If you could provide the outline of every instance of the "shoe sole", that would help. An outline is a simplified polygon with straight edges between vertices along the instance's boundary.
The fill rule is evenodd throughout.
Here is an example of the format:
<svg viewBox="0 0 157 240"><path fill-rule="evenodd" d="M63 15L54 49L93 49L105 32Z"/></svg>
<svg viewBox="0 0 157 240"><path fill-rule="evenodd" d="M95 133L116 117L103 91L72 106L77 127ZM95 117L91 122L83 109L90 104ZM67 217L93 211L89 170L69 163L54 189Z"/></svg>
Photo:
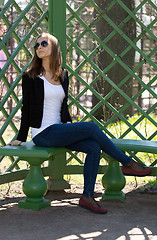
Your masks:
<svg viewBox="0 0 157 240"><path fill-rule="evenodd" d="M144 175L136 175L138 174L135 175L131 174L127 174L123 173L123 175L128 176L143 177L148 176L150 176L148 174Z"/></svg>

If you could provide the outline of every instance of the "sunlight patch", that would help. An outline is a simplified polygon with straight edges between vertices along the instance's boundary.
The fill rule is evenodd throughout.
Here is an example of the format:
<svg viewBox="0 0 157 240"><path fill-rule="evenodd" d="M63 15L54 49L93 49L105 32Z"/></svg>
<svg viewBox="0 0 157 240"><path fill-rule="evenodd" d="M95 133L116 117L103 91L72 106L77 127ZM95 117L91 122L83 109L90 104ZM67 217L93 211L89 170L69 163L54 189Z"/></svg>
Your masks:
<svg viewBox="0 0 157 240"><path fill-rule="evenodd" d="M141 232L143 231L139 228L133 228L132 230L128 231L128 232L130 239L131 240L145 240L147 236L147 239L153 240L157 240L157 236L153 235L155 236L153 236L151 231L149 229L145 228L144 227L144 232ZM120 240L124 240L122 239L117 239Z"/></svg>
<svg viewBox="0 0 157 240"><path fill-rule="evenodd" d="M81 237L87 239L85 238L97 237L101 235L103 233L101 232L97 231L99 232L95 232L84 234L80 234Z"/></svg>
<svg viewBox="0 0 157 240"><path fill-rule="evenodd" d="M56 239L57 240L75 240L79 239L79 237L75 235L70 235L68 236Z"/></svg>
<svg viewBox="0 0 157 240"><path fill-rule="evenodd" d="M124 235L118 238L115 239L117 240L126 240L126 237Z"/></svg>

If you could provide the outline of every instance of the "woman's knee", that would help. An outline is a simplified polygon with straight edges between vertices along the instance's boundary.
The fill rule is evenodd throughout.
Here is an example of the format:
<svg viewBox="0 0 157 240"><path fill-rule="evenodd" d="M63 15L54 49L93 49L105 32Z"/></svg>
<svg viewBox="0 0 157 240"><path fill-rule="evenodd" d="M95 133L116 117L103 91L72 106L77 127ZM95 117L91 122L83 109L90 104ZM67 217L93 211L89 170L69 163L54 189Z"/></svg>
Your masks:
<svg viewBox="0 0 157 240"><path fill-rule="evenodd" d="M100 130L99 126L95 123L93 122L86 122L86 127L89 131L94 132L96 132Z"/></svg>

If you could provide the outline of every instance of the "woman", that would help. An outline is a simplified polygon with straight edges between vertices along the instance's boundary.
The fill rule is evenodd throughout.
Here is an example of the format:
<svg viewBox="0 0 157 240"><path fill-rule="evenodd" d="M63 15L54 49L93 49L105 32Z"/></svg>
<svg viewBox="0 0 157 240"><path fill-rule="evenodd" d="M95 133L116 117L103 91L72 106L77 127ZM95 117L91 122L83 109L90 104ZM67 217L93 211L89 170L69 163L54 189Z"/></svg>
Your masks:
<svg viewBox="0 0 157 240"><path fill-rule="evenodd" d="M62 69L62 58L58 40L53 36L47 33L42 33L36 40L34 48L35 53L29 69L22 77L23 103L21 121L21 126L16 140L10 143L10 145L18 145L27 140L26 139L28 134L29 127L31 127L32 140L36 145L41 146L55 147L64 146L71 150L87 153L84 168L84 189L83 194L79 201L79 205L92 211L98 213L105 213L108 211L102 207L94 200L94 189L99 163L101 150L102 150L123 164L122 170L124 174L126 173L132 175L144 176L150 174L152 169L145 168L133 160L118 149L95 123L89 122L72 123L67 104L68 96L68 88L69 82L67 70Z"/></svg>

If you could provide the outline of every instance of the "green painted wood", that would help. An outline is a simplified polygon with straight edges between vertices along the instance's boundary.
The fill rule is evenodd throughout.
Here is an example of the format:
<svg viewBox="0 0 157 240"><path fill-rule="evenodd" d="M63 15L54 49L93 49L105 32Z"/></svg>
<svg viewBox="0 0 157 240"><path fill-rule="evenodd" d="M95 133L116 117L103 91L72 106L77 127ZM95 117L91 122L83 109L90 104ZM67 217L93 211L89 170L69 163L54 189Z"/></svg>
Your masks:
<svg viewBox="0 0 157 240"><path fill-rule="evenodd" d="M58 190L68 189L70 188L70 184L65 180L64 181L64 176L66 165L66 149L63 150L65 150L64 152L60 152L54 156L53 157L52 159L49 160L49 164L48 167L50 171L50 173L48 181L47 180L48 185L48 189L51 190L60 191ZM52 160L53 159L53 162Z"/></svg>
<svg viewBox="0 0 157 240"><path fill-rule="evenodd" d="M110 83L113 88L121 95L125 98L127 102L133 106L143 115L147 118L154 122L155 126L157 124L154 120L147 115L140 107L119 88L118 88L116 84L111 81L112 80L108 78L98 66L89 59L88 58L80 48L67 36L68 41L74 46L77 50L91 65L106 81ZM134 74L133 73L127 66L124 66L124 65L120 58L114 55L114 58L116 58L117 62L121 64L127 69L130 74L133 74L134 77L138 80L140 79ZM98 94L94 89L91 91L95 93L94 94L98 95L99 100L101 98L102 101L104 101L100 94ZM110 106L108 102L105 102L105 103L109 108L111 107L113 111L115 109L111 106ZM113 55L108 47L105 47L105 51L106 50L111 54ZM85 85L87 84L84 80L80 78L80 81ZM124 117L117 112L116 116L122 118ZM77 107L78 104L79 103L75 103ZM146 85L145 83L142 84ZM151 89L150 91L152 91ZM103 44L102 45L103 47ZM140 81L141 83L141 80Z"/></svg>
<svg viewBox="0 0 157 240"><path fill-rule="evenodd" d="M12 32L23 18L32 6L34 5L35 1L36 0L31 1L24 10L19 16L16 20L16 21L9 30L6 34L3 39L4 40L0 42L0 49L2 49L4 44L9 38L12 33Z"/></svg>
<svg viewBox="0 0 157 240"><path fill-rule="evenodd" d="M123 174L122 173L121 169L119 167L119 162L116 161L110 157L109 158L109 163L104 174L102 178L102 184L105 190L102 195L102 199L105 200L110 200L108 199L115 200L115 199L118 200L124 201L125 199L125 195L123 191L122 190L124 187L126 183L126 180Z"/></svg>
<svg viewBox="0 0 157 240"><path fill-rule="evenodd" d="M27 41L31 36L35 37L39 34L40 23L48 21L48 28L50 33L54 34L59 40L63 55L63 66L66 66L69 72L70 84L70 97L69 95L70 108L77 106L84 114L80 121L91 120L99 125L113 140L112 140L121 150L126 151L139 162L141 160L134 154L138 151L147 152L152 151L156 155L156 144L153 142L147 144L147 141L155 138L157 134L155 130L149 137L145 136L142 131L138 130L137 127L146 117L154 126L157 126L156 120L153 119L151 115L155 110L157 106L157 102L146 111L141 108L137 103L138 98L146 91L157 100L156 92L152 89L156 81L156 73L146 84L138 74L145 64L149 64L149 68L156 68L156 63L154 58L157 48L149 44L149 52L145 52L137 46L137 43L146 37L149 42L149 36L156 41L156 37L153 32L156 22L155 18L151 21L149 25L145 25L136 15L148 4L156 11L156 5L150 0L142 0L132 13L126 6L124 1L118 0L110 1L105 10L100 9L94 0L83 1L79 7L75 9L75 3L72 8L69 2L64 0L49 0L49 9L44 12L41 6L38 5L38 1L31 1L23 11L15 0L9 0L1 10L0 15L0 19L6 26L7 30L0 44L0 50L2 48L8 59L6 65L0 70L0 77L7 91L0 103L0 109L2 114L6 120L0 130L0 142L3 147L7 143L3 136L9 125L16 135L18 130L13 120L21 106L22 99L19 99L16 92L16 86L21 82L21 73L28 68L29 62L24 67L22 71L20 64L16 60L20 50L31 59L32 54L32 50L26 48ZM28 157L36 156L35 149L26 145L22 147L23 151L16 149L12 150L7 146L5 150L0 149L3 154L9 154L11 162L7 170L9 172L0 175L0 183L14 180L23 179L28 170L24 170L14 171L19 165L20 158L11 156L13 152L20 155L24 160ZM60 161L65 162L64 169L64 174L82 174L83 170L83 163L78 154L73 152L68 152L68 159L60 157ZM118 120L117 119L125 123L128 127L125 132L121 133L120 138L126 138L128 133L132 131L136 134L139 139L142 139L146 142L135 142L129 139L114 139L116 136L107 129L108 125ZM108 48L108 44L111 39L115 37L118 32L129 44L118 56ZM137 21L142 30L137 36L133 42L123 33L123 27L128 23L131 18ZM100 40L95 31L95 26L102 17L113 27L112 31L104 40ZM45 176L52 176L52 170L55 165L51 164L56 157L58 153L65 155L65 150L60 148L51 152L43 149L40 153L43 158L50 158L50 163L48 168L44 168ZM126 11L126 17L119 25L115 25L112 19L108 18L108 13L116 4L120 4L122 8ZM107 75L117 63L127 70L127 74L117 86L112 81ZM142 57L133 70L129 69L122 59L128 54L131 48L135 48ZM135 78L141 88L131 99L120 88L128 82L131 77ZM80 103L80 98L85 96L88 90L99 99L99 103L89 111ZM113 113L112 117L106 122L102 122L95 118L93 113L103 105L106 105ZM113 60L105 69L101 69L94 59L103 49L109 53ZM102 76L113 88L104 98L92 87L99 81ZM131 104L136 111L141 113L139 119L132 124L129 123L127 118L122 114ZM112 98L117 91L126 99L126 104L117 110L109 103L109 99ZM29 22L28 13L32 8L36 9L40 17L37 21L32 24ZM6 44L12 34L18 46L11 55ZM86 67L87 63L89 69L93 69L97 76L91 78L91 82L87 82L88 74L84 76L80 74ZM19 74L10 85L9 79L6 75L11 64L15 70ZM7 16L7 11L11 8L15 8L18 14L16 21L12 23ZM81 90L77 94L73 95L72 88L72 82L74 77L78 80L81 86ZM26 29L29 29L23 37L20 36L17 27L21 20L26 24ZM91 43L91 49L87 51L81 43L85 37L90 43L90 37L95 44L95 48ZM9 98L12 98L16 105L12 112L8 113L6 106ZM74 69L71 64L76 56L72 56L74 52L79 54L81 60ZM98 15L95 17L91 14L88 20L85 17L86 11L89 7L94 9ZM151 164L153 168L152 176L157 176L156 161ZM78 165L76 166L67 165L74 158ZM100 166L99 173L103 174L107 166ZM56 171L54 176L63 179L63 175ZM79 34L76 34L77 30L76 27L81 26ZM69 51L72 59L69 61L68 57ZM68 30L68 25L71 25L71 31ZM1 156L0 158L1 162L5 156ZM135 149L131 147L136 143Z"/></svg>
<svg viewBox="0 0 157 240"><path fill-rule="evenodd" d="M112 139L112 141L117 147L123 151L127 151L144 152L157 154L157 142L155 141L143 140L121 139Z"/></svg>
<svg viewBox="0 0 157 240"><path fill-rule="evenodd" d="M84 165L67 165L65 169L65 170L64 174L66 175L70 174L68 175L71 175L83 174L83 169ZM99 167L98 174L104 175L105 172L107 168L107 165L100 165ZM150 166L151 168L152 166L152 174L151 172L150 176L157 176L157 167L154 167L152 163Z"/></svg>
<svg viewBox="0 0 157 240"><path fill-rule="evenodd" d="M39 147L34 145L32 141L23 143L19 146L9 146L1 147L0 150L0 156L19 156L21 160L22 159L25 159L30 157L48 159L55 155L57 156L66 152L71 152L67 149L62 147L55 148L49 147ZM123 151L128 151L141 152L152 153L157 154L157 143L156 141L142 140L120 139L111 139L114 144L120 149Z"/></svg>
<svg viewBox="0 0 157 240"><path fill-rule="evenodd" d="M48 207L51 205L51 201L47 199L44 198L44 196L47 191L47 185L46 181L43 176L41 169L41 165L44 161L44 159L39 157L29 157L28 160L27 160L30 165L30 169L28 174L23 183L23 192L25 193L26 197L24 200L19 201L18 206L20 207L18 208L23 208L35 210L40 210L41 208Z"/></svg>
<svg viewBox="0 0 157 240"><path fill-rule="evenodd" d="M0 148L0 155L3 156L18 156L22 159L28 158L31 157L37 157L47 159L51 157L53 155L60 153L65 152L65 148L59 148L43 147L39 147L34 145L32 141L23 143L19 146L7 146Z"/></svg>
<svg viewBox="0 0 157 240"><path fill-rule="evenodd" d="M64 0L48 0L49 16L48 25L48 29L49 33L54 35L58 40L61 48L63 61L63 65L65 68L66 64L66 1Z"/></svg>

